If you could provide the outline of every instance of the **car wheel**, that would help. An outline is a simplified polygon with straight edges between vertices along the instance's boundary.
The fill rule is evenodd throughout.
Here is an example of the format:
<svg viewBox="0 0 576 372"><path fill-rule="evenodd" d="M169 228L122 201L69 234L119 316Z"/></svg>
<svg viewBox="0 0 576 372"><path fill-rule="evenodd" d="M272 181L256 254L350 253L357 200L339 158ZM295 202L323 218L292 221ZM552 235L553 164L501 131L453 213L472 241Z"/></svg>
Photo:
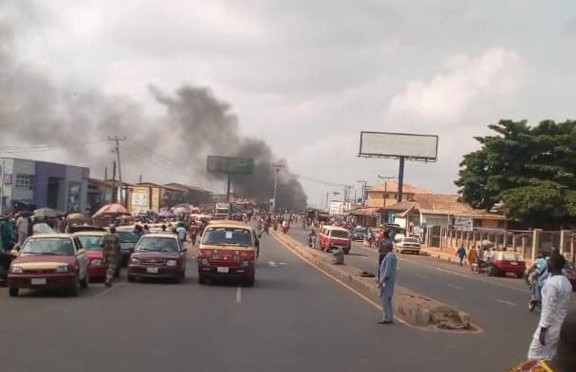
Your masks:
<svg viewBox="0 0 576 372"><path fill-rule="evenodd" d="M534 311L536 307L536 303L532 301L529 301L528 306L528 310L530 311Z"/></svg>
<svg viewBox="0 0 576 372"><path fill-rule="evenodd" d="M9 296L12 297L18 297L19 293L19 288L14 287L10 287L9 290Z"/></svg>
<svg viewBox="0 0 576 372"><path fill-rule="evenodd" d="M135 276L131 275L128 275L127 277L127 281L130 282L135 282L136 280L135 281Z"/></svg>
<svg viewBox="0 0 576 372"><path fill-rule="evenodd" d="M488 276L497 276L497 270L495 266L489 266L487 272Z"/></svg>
<svg viewBox="0 0 576 372"><path fill-rule="evenodd" d="M344 254L348 255L350 251L350 248L346 249L344 249Z"/></svg>
<svg viewBox="0 0 576 372"><path fill-rule="evenodd" d="M207 283L206 278L202 275L200 274L198 278L199 285L200 284L205 284Z"/></svg>
<svg viewBox="0 0 576 372"><path fill-rule="evenodd" d="M253 287L255 283L255 278L256 277L252 276L243 281L244 286L249 287Z"/></svg>
<svg viewBox="0 0 576 372"><path fill-rule="evenodd" d="M89 275L87 271L85 275L85 276L80 283L81 288L83 289L87 289L89 286Z"/></svg>
<svg viewBox="0 0 576 372"><path fill-rule="evenodd" d="M69 290L69 296L74 297L78 296L80 287L80 281L78 280L76 280L74 284Z"/></svg>

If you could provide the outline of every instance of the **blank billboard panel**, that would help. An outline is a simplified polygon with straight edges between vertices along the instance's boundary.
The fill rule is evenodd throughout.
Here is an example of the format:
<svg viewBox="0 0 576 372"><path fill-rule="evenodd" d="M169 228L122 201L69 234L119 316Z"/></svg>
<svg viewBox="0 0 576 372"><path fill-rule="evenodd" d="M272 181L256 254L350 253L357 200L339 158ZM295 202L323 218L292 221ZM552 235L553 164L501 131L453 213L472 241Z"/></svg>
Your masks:
<svg viewBox="0 0 576 372"><path fill-rule="evenodd" d="M417 160L434 161L437 159L438 141L438 135L426 135L402 133L368 132L361 132L359 156L368 157L389 157L393 158L404 157L410 159Z"/></svg>

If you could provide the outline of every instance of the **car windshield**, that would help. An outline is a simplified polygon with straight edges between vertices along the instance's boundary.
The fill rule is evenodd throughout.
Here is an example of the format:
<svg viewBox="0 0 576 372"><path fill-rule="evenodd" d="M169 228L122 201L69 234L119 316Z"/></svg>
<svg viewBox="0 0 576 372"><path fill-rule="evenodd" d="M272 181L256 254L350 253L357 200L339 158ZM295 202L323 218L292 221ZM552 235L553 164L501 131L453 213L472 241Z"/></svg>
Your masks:
<svg viewBox="0 0 576 372"><path fill-rule="evenodd" d="M118 237L120 241L120 243L137 243L140 237L140 236L135 233L131 231L117 231L116 234Z"/></svg>
<svg viewBox="0 0 576 372"><path fill-rule="evenodd" d="M408 237L404 238L403 237L403 242L410 243L419 243L419 240L417 238L413 238Z"/></svg>
<svg viewBox="0 0 576 372"><path fill-rule="evenodd" d="M103 238L101 235L97 235L89 236L84 235L82 236L77 236L80 241L82 245L82 247L88 250L101 250L103 249L102 242Z"/></svg>
<svg viewBox="0 0 576 372"><path fill-rule="evenodd" d="M70 256L75 256L75 251L72 240L68 238L30 238L25 244L21 251L21 255L47 255Z"/></svg>
<svg viewBox="0 0 576 372"><path fill-rule="evenodd" d="M339 230L332 230L331 235L331 237L340 238L347 238L349 237L349 233L347 231Z"/></svg>
<svg viewBox="0 0 576 372"><path fill-rule="evenodd" d="M252 246L252 238L250 230L242 228L224 227L208 227L203 236L202 243L210 245L225 245L244 246L248 247Z"/></svg>
<svg viewBox="0 0 576 372"><path fill-rule="evenodd" d="M168 252L178 252L179 250L178 244L176 239L172 237L143 237L138 243L135 249L137 251L145 251Z"/></svg>

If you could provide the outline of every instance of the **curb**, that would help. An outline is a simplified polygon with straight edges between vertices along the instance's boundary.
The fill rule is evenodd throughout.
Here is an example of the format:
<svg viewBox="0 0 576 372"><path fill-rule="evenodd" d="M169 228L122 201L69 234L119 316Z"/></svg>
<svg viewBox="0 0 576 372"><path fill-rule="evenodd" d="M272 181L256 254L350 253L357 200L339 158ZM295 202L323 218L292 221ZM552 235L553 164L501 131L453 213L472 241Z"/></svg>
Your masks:
<svg viewBox="0 0 576 372"><path fill-rule="evenodd" d="M415 327L442 330L457 331L472 333L479 329L470 323L470 317L467 313L460 311L440 302L423 296L404 287L396 285L393 304L396 316L408 324ZM312 264L368 299L375 304L380 304L379 293L375 278L367 278L361 277L362 270L352 266L332 264L332 256L321 251L311 249L306 245L287 235L272 231L270 235Z"/></svg>

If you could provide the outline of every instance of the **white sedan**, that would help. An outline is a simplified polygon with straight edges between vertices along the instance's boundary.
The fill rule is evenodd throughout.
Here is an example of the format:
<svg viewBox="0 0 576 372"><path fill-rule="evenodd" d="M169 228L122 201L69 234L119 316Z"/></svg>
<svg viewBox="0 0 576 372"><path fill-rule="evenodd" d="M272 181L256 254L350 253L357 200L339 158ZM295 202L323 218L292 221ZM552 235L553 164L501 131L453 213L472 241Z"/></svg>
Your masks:
<svg viewBox="0 0 576 372"><path fill-rule="evenodd" d="M421 249L421 244L418 238L414 237L402 237L402 238L398 240L395 244L396 251L402 253L406 252L407 251L411 253L419 254L419 253Z"/></svg>

